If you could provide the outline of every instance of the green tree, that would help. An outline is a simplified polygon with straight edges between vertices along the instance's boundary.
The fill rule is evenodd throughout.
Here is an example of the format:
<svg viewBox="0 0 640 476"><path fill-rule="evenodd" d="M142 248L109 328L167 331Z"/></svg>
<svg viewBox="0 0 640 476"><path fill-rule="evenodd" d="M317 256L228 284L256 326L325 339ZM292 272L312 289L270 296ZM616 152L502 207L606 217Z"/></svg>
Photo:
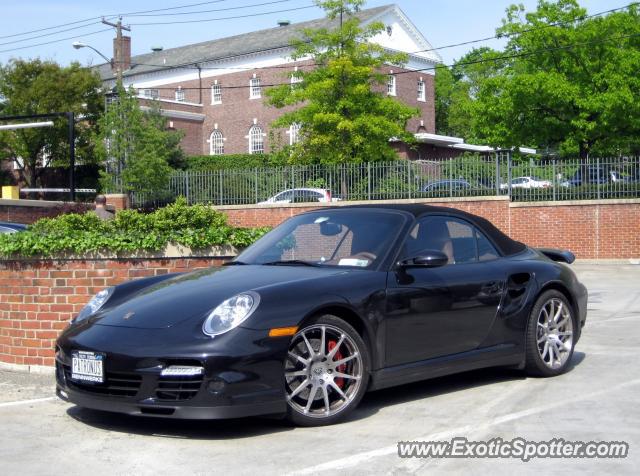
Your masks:
<svg viewBox="0 0 640 476"><path fill-rule="evenodd" d="M88 164L95 161L91 131L103 106L102 97L100 92L101 82L96 73L76 63L63 67L51 61L11 59L6 65L0 66L0 116L47 114L55 112L74 112L78 121L76 128L76 153L78 160ZM45 163L55 166L69 166L68 126L66 117L54 119L54 128L34 128L0 132L0 160L21 158L19 171L22 180L32 187L40 184L40 177Z"/></svg>
<svg viewBox="0 0 640 476"><path fill-rule="evenodd" d="M296 162L331 163L360 162L396 159L396 153L388 142L392 136L411 143L413 138L405 129L408 119L418 114L418 110L407 106L382 93L387 76L381 73L384 65L403 65L408 57L403 54L391 54L369 40L385 28L379 21L362 27L355 13L364 4L364 0L316 0L317 5L325 10L328 18L335 21L336 27L304 30L302 39L293 43L295 51L291 57L295 60L312 58L315 68L294 73L302 81L292 86L287 84L270 89L267 93L268 103L278 108L293 106L271 125L276 128L300 124L300 142L291 149L291 160Z"/></svg>
<svg viewBox="0 0 640 476"><path fill-rule="evenodd" d="M537 11L525 13L523 7L514 5L508 8L506 18L497 33L510 36L503 55L512 57L501 62L496 72L480 82L474 101L473 131L475 136L495 145L504 146L530 145L557 151L562 155L578 155L583 159L591 153L600 154L629 153L640 135L640 36L640 22L638 4L633 4L624 10L592 18L584 18L587 12L574 0L539 1Z"/></svg>
<svg viewBox="0 0 640 476"><path fill-rule="evenodd" d="M137 98L133 90L128 91L119 85L115 98L99 122L98 133L98 154L105 166L101 179L102 188L107 190L118 189L129 194L133 192L141 193L150 198L160 197L167 187L172 169L169 163L183 157L179 145L181 136L179 132L166 130L166 119L161 115L159 107L155 103L147 113L141 109Z"/></svg>

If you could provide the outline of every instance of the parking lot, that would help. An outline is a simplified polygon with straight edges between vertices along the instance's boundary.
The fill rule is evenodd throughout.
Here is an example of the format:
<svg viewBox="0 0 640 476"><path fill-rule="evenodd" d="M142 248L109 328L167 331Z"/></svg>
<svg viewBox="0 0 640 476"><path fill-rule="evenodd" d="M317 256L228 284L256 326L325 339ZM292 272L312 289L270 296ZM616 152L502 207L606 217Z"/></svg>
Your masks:
<svg viewBox="0 0 640 476"><path fill-rule="evenodd" d="M357 474L380 473L407 474L464 470L470 474L528 472L635 473L640 462L640 409L637 403L640 385L640 266L578 264L573 266L590 291L588 322L573 358L572 370L555 379L524 378L517 371L498 369L477 371L399 387L368 394L351 419L343 424L322 428L292 428L282 421L260 418L224 421L190 422L155 419L143 419L80 409L55 399L53 377L0 371L0 458L3 474L164 474L323 474L340 473ZM517 459L408 459L397 457L397 441L447 440L463 436L470 440L511 439L517 437L538 441L559 438L584 441L627 441L631 447L627 459L537 459L524 463Z"/></svg>

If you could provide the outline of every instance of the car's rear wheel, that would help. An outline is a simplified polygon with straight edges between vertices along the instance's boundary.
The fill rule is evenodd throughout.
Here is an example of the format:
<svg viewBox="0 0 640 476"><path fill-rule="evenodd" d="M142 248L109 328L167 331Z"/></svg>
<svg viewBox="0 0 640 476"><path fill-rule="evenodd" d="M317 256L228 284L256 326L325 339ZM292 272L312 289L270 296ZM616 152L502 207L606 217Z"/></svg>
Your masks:
<svg viewBox="0 0 640 476"><path fill-rule="evenodd" d="M541 294L533 307L528 323L526 345L526 370L530 375L541 376L554 376L565 372L573 354L575 342L574 331L576 324L573 308L564 294L556 290L548 290Z"/></svg>
<svg viewBox="0 0 640 476"><path fill-rule="evenodd" d="M285 385L289 420L300 426L318 426L332 424L345 417L356 408L365 392L368 381L369 368L369 355L363 339L351 325L335 316L325 315L313 319L297 332L291 342L285 364Z"/></svg>

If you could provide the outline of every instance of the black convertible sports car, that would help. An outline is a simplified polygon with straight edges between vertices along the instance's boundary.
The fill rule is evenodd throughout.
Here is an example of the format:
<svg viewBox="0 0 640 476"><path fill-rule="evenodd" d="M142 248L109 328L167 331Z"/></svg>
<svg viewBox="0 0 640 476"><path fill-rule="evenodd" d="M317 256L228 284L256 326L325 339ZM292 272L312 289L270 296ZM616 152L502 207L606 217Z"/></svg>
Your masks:
<svg viewBox="0 0 640 476"><path fill-rule="evenodd" d="M413 205L327 207L295 216L273 230L224 267L136 280L101 291L90 301L58 339L56 350L57 396L80 406L129 414L182 418L225 418L279 413L300 425L327 425L344 417L357 406L366 391L488 366L512 366L537 376L554 376L566 370L586 319L587 291L567 265L575 258L567 251L532 249L506 236L485 219L453 209Z"/></svg>

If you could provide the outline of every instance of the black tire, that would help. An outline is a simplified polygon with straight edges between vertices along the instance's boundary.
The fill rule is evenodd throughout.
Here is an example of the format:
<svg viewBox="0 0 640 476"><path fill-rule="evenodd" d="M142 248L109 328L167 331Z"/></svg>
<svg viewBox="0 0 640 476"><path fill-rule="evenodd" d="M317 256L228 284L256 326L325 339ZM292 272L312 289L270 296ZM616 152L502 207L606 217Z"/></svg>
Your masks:
<svg viewBox="0 0 640 476"><path fill-rule="evenodd" d="M530 314L527 326L525 342L525 371L527 375L541 377L550 377L562 374L566 371L571 361L575 345L575 330L577 326L575 311L566 297L562 292L555 290L547 290L539 296ZM548 354L544 360L541 354L544 354L544 341L540 345L538 341L545 332L544 328L539 331L540 326L538 325L539 319L544 319L541 315L545 306L549 306L552 301L555 303L561 303L568 312L571 325L571 330L572 334L570 342L570 351L563 350L563 362L557 366L552 368L547 360ZM549 359L553 362L553 356Z"/></svg>
<svg viewBox="0 0 640 476"><path fill-rule="evenodd" d="M303 398L297 396L290 400L289 395L296 389L294 381L289 382L287 375L287 365L293 365L285 361L285 384L287 395L287 419L293 424L306 427L331 425L344 419L357 407L366 392L369 378L370 360L368 348L360 335L351 325L338 317L333 315L323 315L311 319L305 323L292 339L289 350L297 352L306 345L301 343L301 334L313 336L315 332L321 332L317 329L324 326L327 336L335 334L337 330L350 338L338 348L355 350L357 354L353 359L353 366L358 365L358 373L353 375L360 375L357 386L351 387L357 380L341 379L341 384L345 385L344 392L350 397L345 404L333 414L327 416L319 415L303 414L303 410L297 400ZM331 394L338 406L342 400L330 387L326 394ZM316 402L319 397L311 398L313 404L326 405L326 401ZM315 344L320 351L319 342L313 341L312 346L315 351ZM313 389L313 383L308 383L311 387L309 395ZM308 387L300 393L306 393ZM334 357L340 354L339 349ZM339 377L332 381L338 382ZM303 380L308 377L298 377ZM349 373L343 370L337 370L342 372ZM332 361L326 365L334 364ZM322 365L323 361L316 364ZM343 364L343 369L348 364ZM353 393L348 393L350 388ZM310 374L314 373L309 369ZM330 345L327 340L326 345Z"/></svg>

